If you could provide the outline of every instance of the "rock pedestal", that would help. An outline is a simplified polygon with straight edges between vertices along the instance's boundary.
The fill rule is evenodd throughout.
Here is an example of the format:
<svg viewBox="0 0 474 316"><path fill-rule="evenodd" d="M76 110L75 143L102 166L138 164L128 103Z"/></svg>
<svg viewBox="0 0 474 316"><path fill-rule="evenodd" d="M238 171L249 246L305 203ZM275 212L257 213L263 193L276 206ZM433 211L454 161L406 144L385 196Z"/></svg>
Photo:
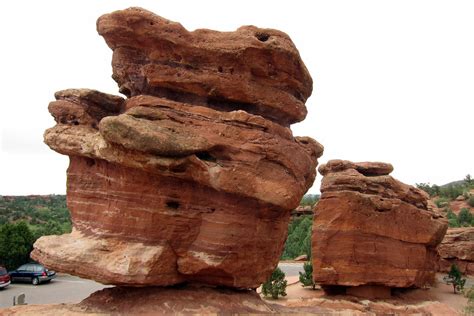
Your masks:
<svg viewBox="0 0 474 316"><path fill-rule="evenodd" d="M452 264L457 265L461 272L465 274L474 275L474 227L464 227L460 228L449 228L444 238L438 248L438 252L440 257L439 266L439 271L444 272L449 272Z"/></svg>
<svg viewBox="0 0 474 316"><path fill-rule="evenodd" d="M128 99L87 89L70 89L57 92L49 109L58 124L44 133L45 142L54 150L71 158L67 174L67 201L73 224L73 232L67 235L42 237L35 244L32 257L53 269L110 284L125 286L167 286L187 282L244 289L256 288L269 277L277 264L285 241L290 214L314 180L318 157L322 155L323 147L309 137L293 137L289 124L303 120L306 114L305 102L312 90L311 78L290 38L280 31L249 26L225 33L207 30L187 31L180 25L137 7L101 16L96 27L113 52L113 76Z"/></svg>
<svg viewBox="0 0 474 316"><path fill-rule="evenodd" d="M333 160L324 165L320 166L319 170L323 176L321 188L321 198L315 208L313 227L312 250L313 274L314 281L324 287L356 287L360 286L405 288L410 287L422 287L434 281L437 258L436 247L441 241L447 229L447 221L440 215L427 209L428 197L425 192L402 183L388 175L394 168L388 163L356 163L340 160Z"/></svg>

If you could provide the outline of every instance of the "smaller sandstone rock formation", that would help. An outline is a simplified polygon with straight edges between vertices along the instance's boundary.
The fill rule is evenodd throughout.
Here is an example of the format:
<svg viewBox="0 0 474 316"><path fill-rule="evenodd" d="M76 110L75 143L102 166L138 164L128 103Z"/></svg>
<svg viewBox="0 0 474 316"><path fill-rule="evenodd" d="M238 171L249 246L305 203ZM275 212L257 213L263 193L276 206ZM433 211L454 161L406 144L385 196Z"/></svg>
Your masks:
<svg viewBox="0 0 474 316"><path fill-rule="evenodd" d="M467 274L474 275L474 227L465 227L461 228L449 228L444 238L438 248L438 252L440 257L439 266L439 271L444 272L448 272L450 269L452 264L456 264L458 266L462 273Z"/></svg>
<svg viewBox="0 0 474 316"><path fill-rule="evenodd" d="M366 286L407 288L408 287L421 287L434 281L437 256L436 247L441 241L447 229L447 221L440 215L427 208L428 197L426 193L416 188L402 183L388 175L394 169L390 164L369 162L357 163L340 160L332 160L318 169L324 177L321 186L322 197L315 208L313 227L312 250L313 274L314 281L326 288L334 286L349 287L361 287L362 292L368 293L374 290ZM354 294L356 289L351 289Z"/></svg>

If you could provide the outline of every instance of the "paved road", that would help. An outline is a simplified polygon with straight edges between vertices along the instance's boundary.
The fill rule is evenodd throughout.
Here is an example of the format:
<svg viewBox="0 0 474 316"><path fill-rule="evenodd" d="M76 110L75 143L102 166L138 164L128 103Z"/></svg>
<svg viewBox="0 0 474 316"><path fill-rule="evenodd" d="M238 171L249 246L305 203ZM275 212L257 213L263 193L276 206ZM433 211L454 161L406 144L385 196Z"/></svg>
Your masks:
<svg viewBox="0 0 474 316"><path fill-rule="evenodd" d="M49 283L34 286L30 284L15 283L10 285L4 289L0 291L0 308L9 307L13 305L13 296L17 296L23 292L26 296L26 302L29 304L42 304L65 303L75 303L79 302L90 295L92 293L105 287L104 285L96 282L68 275L59 275Z"/></svg>
<svg viewBox="0 0 474 316"><path fill-rule="evenodd" d="M304 272L303 267L303 263L297 262L299 263L294 262L296 263L279 263L278 265L281 270L285 273L286 277L295 276L299 276L299 273L297 272Z"/></svg>

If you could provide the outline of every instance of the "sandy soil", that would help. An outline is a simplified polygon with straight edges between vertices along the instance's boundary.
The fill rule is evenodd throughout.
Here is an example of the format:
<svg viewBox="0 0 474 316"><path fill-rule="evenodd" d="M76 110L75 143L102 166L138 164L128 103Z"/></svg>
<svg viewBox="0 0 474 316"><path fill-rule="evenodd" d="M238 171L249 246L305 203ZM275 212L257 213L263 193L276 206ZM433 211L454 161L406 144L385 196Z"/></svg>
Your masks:
<svg viewBox="0 0 474 316"><path fill-rule="evenodd" d="M331 313L336 312L341 315L384 314L407 315L419 313L423 315L461 315L464 308L467 304L467 299L461 294L454 294L452 286L439 282L434 287L427 289L417 289L398 291L394 293L391 299L379 300L372 301L351 296L346 295L328 296L320 289L303 288L299 282L297 282L297 276L288 278L287 296L276 300L267 299L267 302L283 313Z"/></svg>

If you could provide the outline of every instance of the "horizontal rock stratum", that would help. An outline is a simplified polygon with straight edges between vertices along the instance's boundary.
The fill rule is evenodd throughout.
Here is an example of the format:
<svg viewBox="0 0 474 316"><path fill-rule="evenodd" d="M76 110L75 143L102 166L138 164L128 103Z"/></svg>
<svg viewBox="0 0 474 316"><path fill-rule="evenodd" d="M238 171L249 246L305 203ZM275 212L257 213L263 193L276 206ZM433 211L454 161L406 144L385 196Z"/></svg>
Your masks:
<svg viewBox="0 0 474 316"><path fill-rule="evenodd" d="M337 286L353 287L358 286L421 287L434 281L437 258L436 248L443 238L447 228L447 220L437 213L427 209L428 195L423 191L403 183L388 175L394 169L390 164L365 162L357 163L340 160L331 160L325 165L320 166L319 171L324 175L321 187L322 196L315 208L313 227L312 249L313 277L315 282L326 287Z"/></svg>
<svg viewBox="0 0 474 316"><path fill-rule="evenodd" d="M67 174L67 201L73 223L73 233L64 235L43 237L36 242L32 257L54 269L109 284L132 286L164 286L187 282L243 288L256 288L267 279L277 265L285 241L290 214L315 179L318 156L322 155L323 147L310 137L294 137L288 125L304 118L306 111L304 103L311 93L312 81L296 49L288 36L280 31L247 27L224 33L207 30L186 31L180 24L166 20L142 9L133 8L101 16L97 24L98 30L113 50L113 75L127 99L89 89L69 89L57 92L48 109L58 124L45 132L44 139L50 148L71 158Z"/></svg>
<svg viewBox="0 0 474 316"><path fill-rule="evenodd" d="M463 274L474 275L474 227L463 227L461 228L449 228L446 235L438 248L438 252L440 257L439 266L439 271L445 272L449 272L452 264L456 264Z"/></svg>

